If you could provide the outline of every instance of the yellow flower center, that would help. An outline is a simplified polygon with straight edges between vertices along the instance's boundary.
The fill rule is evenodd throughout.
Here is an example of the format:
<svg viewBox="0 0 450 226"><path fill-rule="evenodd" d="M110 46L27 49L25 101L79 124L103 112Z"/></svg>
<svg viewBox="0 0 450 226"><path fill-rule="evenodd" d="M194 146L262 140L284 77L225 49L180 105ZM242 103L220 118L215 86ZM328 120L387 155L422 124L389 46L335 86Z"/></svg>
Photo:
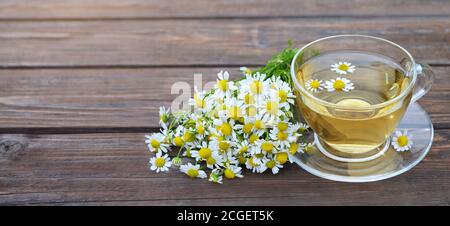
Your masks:
<svg viewBox="0 0 450 226"><path fill-rule="evenodd" d="M280 102L286 102L287 98L287 94L288 95L284 90L279 90L278 95L280 99Z"/></svg>
<svg viewBox="0 0 450 226"><path fill-rule="evenodd" d="M297 153L298 148L298 144L296 143L291 143L289 149L290 154L294 155L295 154Z"/></svg>
<svg viewBox="0 0 450 226"><path fill-rule="evenodd" d="M253 161L253 157L252 157L248 159L247 162L251 167L255 167L256 165Z"/></svg>
<svg viewBox="0 0 450 226"><path fill-rule="evenodd" d="M284 152L280 152L282 153L277 153L276 156L276 160L281 164L283 164L287 162L288 158L288 154Z"/></svg>
<svg viewBox="0 0 450 226"><path fill-rule="evenodd" d="M224 170L224 176L229 179L234 179L235 177L235 173L230 169L228 168Z"/></svg>
<svg viewBox="0 0 450 226"><path fill-rule="evenodd" d="M208 159L211 155L211 150L208 148L201 148L199 151L199 156L204 159Z"/></svg>
<svg viewBox="0 0 450 226"><path fill-rule="evenodd" d="M231 135L232 131L231 125L228 123L223 123L221 127L220 128L221 133L226 136Z"/></svg>
<svg viewBox="0 0 450 226"><path fill-rule="evenodd" d="M251 131L253 127L253 124L251 123L246 123L248 124L244 124L243 128L243 132L246 134L249 134Z"/></svg>
<svg viewBox="0 0 450 226"><path fill-rule="evenodd" d="M196 178L199 174L198 170L193 168L192 168L187 171L187 175L193 178Z"/></svg>
<svg viewBox="0 0 450 226"><path fill-rule="evenodd" d="M241 155L242 154L244 153L247 152L248 148L248 147L249 146L242 146L239 151Z"/></svg>
<svg viewBox="0 0 450 226"><path fill-rule="evenodd" d="M235 120L238 120L242 115L241 116L241 111L239 107L237 106L233 106L228 109L228 113L229 117Z"/></svg>
<svg viewBox="0 0 450 226"><path fill-rule="evenodd" d="M246 109L246 113L247 115L252 117L256 116L257 112L257 111L256 107L252 106L251 106Z"/></svg>
<svg viewBox="0 0 450 226"><path fill-rule="evenodd" d="M399 136L397 140L398 145L402 147L404 147L404 146L408 145L409 141L407 136Z"/></svg>
<svg viewBox="0 0 450 226"><path fill-rule="evenodd" d="M193 132L189 131L188 131L184 133L183 137L186 142L193 142L195 140L195 136Z"/></svg>
<svg viewBox="0 0 450 226"><path fill-rule="evenodd" d="M263 91L263 83L261 81L257 80L255 81L253 81L250 85L250 90L253 94L257 94L257 95L262 93Z"/></svg>
<svg viewBox="0 0 450 226"><path fill-rule="evenodd" d="M349 69L349 66L345 64L340 64L338 67L339 70L346 71Z"/></svg>
<svg viewBox="0 0 450 226"><path fill-rule="evenodd" d="M310 86L311 88L316 89L320 87L320 82L317 80L313 80L312 82L311 80Z"/></svg>
<svg viewBox="0 0 450 226"><path fill-rule="evenodd" d="M277 124L277 128L281 131L286 131L288 128L288 124L285 122L278 122Z"/></svg>
<svg viewBox="0 0 450 226"><path fill-rule="evenodd" d="M165 164L165 159L161 157L159 157L155 159L155 163L156 167L160 168L164 166Z"/></svg>
<svg viewBox="0 0 450 226"><path fill-rule="evenodd" d="M220 141L219 144L219 148L224 151L226 151L229 147L230 146L228 142L226 141Z"/></svg>
<svg viewBox="0 0 450 226"><path fill-rule="evenodd" d="M205 128L201 125L197 125L197 129L196 127L198 133L200 134L204 134L205 132Z"/></svg>
<svg viewBox="0 0 450 226"><path fill-rule="evenodd" d="M265 151L269 153L271 153L273 149L273 144L269 142L265 142L261 144L261 148Z"/></svg>
<svg viewBox="0 0 450 226"><path fill-rule="evenodd" d="M341 90L345 87L345 83L341 80L336 80L333 84L333 88L336 90Z"/></svg>
<svg viewBox="0 0 450 226"><path fill-rule="evenodd" d="M273 169L271 168L275 167L276 163L274 160L271 160L265 163L267 164L265 164L269 169Z"/></svg>
<svg viewBox="0 0 450 226"><path fill-rule="evenodd" d="M156 149L160 147L160 142L155 139L152 139L151 142L151 146Z"/></svg>
<svg viewBox="0 0 450 226"><path fill-rule="evenodd" d="M278 140L283 141L287 139L288 135L288 134L281 131L279 132L278 132L277 136Z"/></svg>
<svg viewBox="0 0 450 226"><path fill-rule="evenodd" d="M228 86L227 80L218 80L217 83L218 87L220 90L225 92L226 90L227 92Z"/></svg>
<svg viewBox="0 0 450 226"><path fill-rule="evenodd" d="M259 138L256 134L252 134L249 138L249 143L252 144Z"/></svg>
<svg viewBox="0 0 450 226"><path fill-rule="evenodd" d="M174 140L174 144L179 147L182 147L184 144L184 140L180 137L175 137Z"/></svg>
<svg viewBox="0 0 450 226"><path fill-rule="evenodd" d="M244 96L244 100L245 104L253 104L254 102L254 97L248 93Z"/></svg>
<svg viewBox="0 0 450 226"><path fill-rule="evenodd" d="M268 101L266 104L266 108L267 112L273 115L275 115L278 111L278 103L274 101Z"/></svg>
<svg viewBox="0 0 450 226"><path fill-rule="evenodd" d="M208 165L212 165L216 164L216 160L214 158L210 157L207 159L207 163Z"/></svg>
<svg viewBox="0 0 450 226"><path fill-rule="evenodd" d="M265 126L263 121L261 120L255 120L254 127L257 129L263 129Z"/></svg>

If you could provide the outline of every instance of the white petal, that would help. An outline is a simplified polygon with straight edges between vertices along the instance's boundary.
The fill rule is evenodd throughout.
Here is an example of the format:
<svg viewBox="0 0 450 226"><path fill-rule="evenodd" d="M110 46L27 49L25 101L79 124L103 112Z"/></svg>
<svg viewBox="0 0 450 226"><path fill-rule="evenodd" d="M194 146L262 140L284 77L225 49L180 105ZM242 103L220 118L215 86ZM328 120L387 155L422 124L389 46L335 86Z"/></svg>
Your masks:
<svg viewBox="0 0 450 226"><path fill-rule="evenodd" d="M199 170L198 173L199 173L198 176L200 178L205 178L208 176L206 174L203 170Z"/></svg>

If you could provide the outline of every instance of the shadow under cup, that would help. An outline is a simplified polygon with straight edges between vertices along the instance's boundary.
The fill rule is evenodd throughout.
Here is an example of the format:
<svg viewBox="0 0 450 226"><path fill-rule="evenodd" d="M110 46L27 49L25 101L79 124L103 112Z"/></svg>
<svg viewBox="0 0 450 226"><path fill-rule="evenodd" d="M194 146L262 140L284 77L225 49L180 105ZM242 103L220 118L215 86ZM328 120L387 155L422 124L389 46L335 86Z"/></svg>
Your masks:
<svg viewBox="0 0 450 226"><path fill-rule="evenodd" d="M295 85L296 103L296 115L308 123L315 133L317 147L329 157L345 161L359 160L363 161L372 159L384 153L390 145L390 137L403 117L412 98L417 75L414 60L408 52L396 44L386 40L369 36L351 35L343 35L329 37L312 42L299 50L291 65L291 73ZM358 68L358 61L363 61L364 55L358 56L365 53L380 56L392 65L396 65L398 71L386 72L386 80L400 71L403 77L394 96L390 97L383 97L389 95L389 87L383 91L383 96L373 101L369 98L370 87L379 84L378 76L372 75L370 70L365 71L364 67ZM305 84L308 80L317 79L314 71L322 71L324 76L319 79L328 80L338 77L349 78L356 88L347 92L341 91L329 92L326 87L317 94L308 90ZM337 74L330 70L331 61L327 62L327 56L331 56L338 52L343 58L339 60L345 61L347 56L353 56L353 60L359 73Z"/></svg>

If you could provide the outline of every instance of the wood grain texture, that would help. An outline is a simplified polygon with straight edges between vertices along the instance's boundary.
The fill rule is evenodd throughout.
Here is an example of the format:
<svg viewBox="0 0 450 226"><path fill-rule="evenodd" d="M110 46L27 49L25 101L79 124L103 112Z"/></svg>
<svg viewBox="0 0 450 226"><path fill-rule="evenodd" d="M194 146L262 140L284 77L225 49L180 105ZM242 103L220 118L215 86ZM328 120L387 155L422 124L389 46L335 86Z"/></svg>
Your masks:
<svg viewBox="0 0 450 226"><path fill-rule="evenodd" d="M332 35L353 33L379 36L394 41L409 50L418 60L433 64L450 64L450 17L424 18L406 17L393 19L381 18L361 18L356 20L345 18L316 18L260 19L178 20L139 20L135 21L121 20L95 21L12 21L0 22L0 67L46 67L109 66L153 66L236 65L261 65L274 53L285 47L289 39L297 41L296 45L300 46L318 38Z"/></svg>
<svg viewBox="0 0 450 226"><path fill-rule="evenodd" d="M429 15L449 15L450 2L443 0L434 0L430 1L418 0L407 1L367 0L363 1L357 0L343 0L339 1L327 0L285 0L281 1L269 0L248 0L244 1L234 0L193 0L189 1L183 0L99 0L95 1L85 0L36 0L32 1L20 0L2 0L0 4L0 19L84 19L107 18L179 18L192 17L196 18L225 17L248 17L311 16L387 16L410 15L414 16Z"/></svg>
<svg viewBox="0 0 450 226"><path fill-rule="evenodd" d="M13 128L65 128L66 132L72 129L81 128L90 131L103 128L158 128L158 110L160 106L170 107L172 101L183 92L175 89L172 95L171 86L177 82L183 82L193 93L194 81L194 72L203 74L203 86L207 82L215 80L217 72L222 68L150 68L146 69L82 69L0 70L0 132L11 133ZM436 81L430 93L425 96L420 102L431 116L436 128L450 128L450 118L448 114L448 108L450 104L450 67L434 67L436 74ZM241 75L237 68L228 68L234 78Z"/></svg>
<svg viewBox="0 0 450 226"><path fill-rule="evenodd" d="M22 148L10 148L8 153L3 150L0 156L0 204L63 204L120 205L127 204L178 205L182 204L201 205L209 204L234 205L332 205L340 204L351 205L371 204L376 205L450 205L450 199L450 157L448 153L450 134L450 130L437 130L432 150L422 163L404 175L380 182L355 184L333 182L310 175L295 165L289 165L278 175L265 174L261 175L245 172L245 179L228 181L221 185L212 184L206 181L192 179L174 170L168 173L158 174L149 172L147 168L148 152L143 141L143 134L139 133L42 135L0 135L0 143L19 143Z"/></svg>
<svg viewBox="0 0 450 226"><path fill-rule="evenodd" d="M0 5L0 205L450 205L450 80L450 2L446 0L400 0L396 1L380 0L307 0L303 1L289 0L280 1L264 0L190 0L97 0L1 0ZM279 175L245 173L245 179L225 182L222 186L199 180L193 180L176 171L163 174L152 173L148 169L149 154L144 143L144 134L158 129L158 108L162 105L168 106L180 93L171 94L171 87L176 81L192 86L194 73L204 73L204 82L213 81L219 69L228 69L237 77L239 65L260 66L274 53L286 46L287 40L293 39L298 46L325 36L349 33L374 35L389 39L408 49L418 61L433 64L437 78L431 92L419 101L431 116L436 130L432 149L425 159L410 171L397 177L378 182L358 184L338 183L318 178L293 165L286 166Z"/></svg>

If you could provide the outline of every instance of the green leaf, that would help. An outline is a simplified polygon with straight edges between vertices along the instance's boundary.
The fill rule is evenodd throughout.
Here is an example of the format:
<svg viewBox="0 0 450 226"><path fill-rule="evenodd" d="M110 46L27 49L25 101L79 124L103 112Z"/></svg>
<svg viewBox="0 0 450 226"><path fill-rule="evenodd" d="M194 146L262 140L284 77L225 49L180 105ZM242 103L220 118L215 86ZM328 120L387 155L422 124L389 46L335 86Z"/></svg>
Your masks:
<svg viewBox="0 0 450 226"><path fill-rule="evenodd" d="M290 65L294 57L298 50L299 49L293 48L293 40L288 40L288 46L280 52L273 55L269 61L267 61L266 65L253 71L252 74L256 74L258 72L266 75L266 79L276 76L280 77L280 79L288 83L292 86L292 79L290 73Z"/></svg>

